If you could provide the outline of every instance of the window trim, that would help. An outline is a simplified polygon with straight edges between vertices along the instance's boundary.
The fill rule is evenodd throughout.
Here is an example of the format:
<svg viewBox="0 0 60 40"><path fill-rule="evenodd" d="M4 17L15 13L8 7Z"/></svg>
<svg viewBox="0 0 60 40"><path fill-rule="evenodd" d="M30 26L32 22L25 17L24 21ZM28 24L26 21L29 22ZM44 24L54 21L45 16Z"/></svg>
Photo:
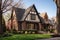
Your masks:
<svg viewBox="0 0 60 40"><path fill-rule="evenodd" d="M31 14L31 20L36 20L36 14ZM34 16L34 17L33 18L33 16Z"/></svg>

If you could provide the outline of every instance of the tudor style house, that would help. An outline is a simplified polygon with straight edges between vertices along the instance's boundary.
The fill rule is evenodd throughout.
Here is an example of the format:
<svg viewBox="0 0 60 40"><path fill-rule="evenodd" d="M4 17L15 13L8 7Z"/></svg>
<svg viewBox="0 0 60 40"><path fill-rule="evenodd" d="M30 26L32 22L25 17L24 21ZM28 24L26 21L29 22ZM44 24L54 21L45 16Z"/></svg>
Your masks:
<svg viewBox="0 0 60 40"><path fill-rule="evenodd" d="M44 12L39 14L42 18L44 23L43 24L43 28L42 26L43 29L42 30L46 32L50 32L51 33L55 31L53 31L54 29L53 24L55 23L52 23L52 20L50 20L47 14L47 12Z"/></svg>
<svg viewBox="0 0 60 40"><path fill-rule="evenodd" d="M8 21L7 26L6 24L7 27L5 28L9 30L13 29L18 30L16 31L25 30L37 30L37 31L41 30L41 25L42 27L41 22L42 24L41 19L41 18L35 6L36 5L34 5L30 6L30 7L26 9L18 8L13 7L13 8L12 12L11 17Z"/></svg>

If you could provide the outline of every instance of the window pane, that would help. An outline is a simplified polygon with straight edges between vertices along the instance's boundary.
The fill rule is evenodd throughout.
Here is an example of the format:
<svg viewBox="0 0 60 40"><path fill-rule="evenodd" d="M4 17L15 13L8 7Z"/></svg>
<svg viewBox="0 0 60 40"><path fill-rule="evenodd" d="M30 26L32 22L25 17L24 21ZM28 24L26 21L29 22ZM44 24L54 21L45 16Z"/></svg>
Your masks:
<svg viewBox="0 0 60 40"><path fill-rule="evenodd" d="M35 20L36 19L36 15L35 14L31 14L31 20Z"/></svg>
<svg viewBox="0 0 60 40"><path fill-rule="evenodd" d="M33 30L34 28L34 24L30 23L27 24L27 29L29 30Z"/></svg>

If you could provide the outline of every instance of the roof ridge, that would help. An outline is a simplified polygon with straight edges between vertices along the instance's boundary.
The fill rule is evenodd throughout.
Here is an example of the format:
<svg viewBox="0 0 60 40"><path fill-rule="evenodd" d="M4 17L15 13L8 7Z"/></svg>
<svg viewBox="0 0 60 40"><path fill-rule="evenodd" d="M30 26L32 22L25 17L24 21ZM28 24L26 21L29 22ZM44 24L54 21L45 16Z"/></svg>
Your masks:
<svg viewBox="0 0 60 40"><path fill-rule="evenodd" d="M22 9L27 10L23 8L13 7L15 9Z"/></svg>

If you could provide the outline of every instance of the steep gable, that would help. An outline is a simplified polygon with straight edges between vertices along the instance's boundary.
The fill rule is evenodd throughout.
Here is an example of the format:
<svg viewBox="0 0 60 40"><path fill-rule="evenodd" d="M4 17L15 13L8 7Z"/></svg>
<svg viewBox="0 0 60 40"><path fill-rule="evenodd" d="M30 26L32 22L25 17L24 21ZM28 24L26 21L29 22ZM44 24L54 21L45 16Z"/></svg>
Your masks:
<svg viewBox="0 0 60 40"><path fill-rule="evenodd" d="M32 10L32 12L37 12L33 14L36 14L37 20L40 20L38 21L42 23L41 18L34 4L33 5L26 9L18 8L14 8L14 9L16 16L17 20L20 21L25 21L28 16ZM12 16L12 15L11 14L11 16Z"/></svg>
<svg viewBox="0 0 60 40"><path fill-rule="evenodd" d="M25 9L19 8L14 8L15 14L18 21L21 21L24 15L25 11Z"/></svg>
<svg viewBox="0 0 60 40"><path fill-rule="evenodd" d="M36 12L32 14L36 14L36 19L37 19L37 21L41 22L41 19L40 19L39 13L37 12L37 10L34 4L27 9L26 9L24 17L23 17L23 20L25 20L26 21L27 17L29 18L29 16L27 16L31 14L31 12ZM31 21L34 21L34 20L31 20ZM30 19L29 19L30 22ZM36 21L36 20L35 21Z"/></svg>

